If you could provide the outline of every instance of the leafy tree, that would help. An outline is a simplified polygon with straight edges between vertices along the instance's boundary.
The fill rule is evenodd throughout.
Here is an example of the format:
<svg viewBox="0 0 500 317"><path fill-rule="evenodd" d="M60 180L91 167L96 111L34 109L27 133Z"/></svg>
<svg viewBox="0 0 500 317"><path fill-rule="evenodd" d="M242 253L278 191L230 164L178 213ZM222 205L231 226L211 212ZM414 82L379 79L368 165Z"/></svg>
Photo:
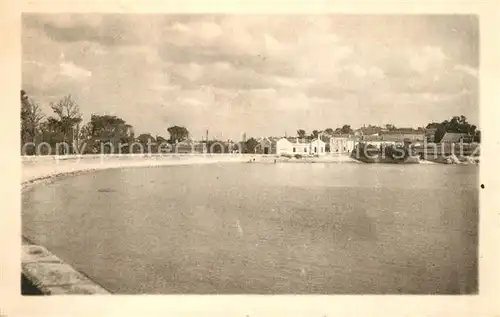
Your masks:
<svg viewBox="0 0 500 317"><path fill-rule="evenodd" d="M475 142L480 143L481 141L481 132L482 131L478 130L475 132L474 141Z"/></svg>
<svg viewBox="0 0 500 317"><path fill-rule="evenodd" d="M301 139L306 137L306 131L302 129L298 129L300 130L297 130L297 134L300 139L301 137Z"/></svg>
<svg viewBox="0 0 500 317"><path fill-rule="evenodd" d="M387 124L386 123L385 128L390 131L395 131L397 129L395 125L391 124Z"/></svg>
<svg viewBox="0 0 500 317"><path fill-rule="evenodd" d="M170 135L170 142L172 143L181 142L188 139L189 135L189 131L184 127L176 126L172 126L167 129L167 130Z"/></svg>
<svg viewBox="0 0 500 317"><path fill-rule="evenodd" d="M167 139L161 136L157 136L156 138L156 142L160 144L167 143L168 141Z"/></svg>
<svg viewBox="0 0 500 317"><path fill-rule="evenodd" d="M349 134L353 133L353 131L350 125L343 125L340 131L343 134Z"/></svg>
<svg viewBox="0 0 500 317"><path fill-rule="evenodd" d="M92 136L92 124L93 123L89 122L88 123L84 125L80 128L79 137L78 137L80 144L79 143L79 148L80 154L91 154L98 153L100 149L100 146L101 140L97 139Z"/></svg>
<svg viewBox="0 0 500 317"><path fill-rule="evenodd" d="M80 135L81 135L82 139L87 139L87 145L91 144L94 148L100 144L105 144L112 145L109 150L119 151L123 153L128 151L128 146L133 142L134 138L132 126L126 123L126 121L119 117L110 115L102 115L92 114L90 120L86 126L82 127Z"/></svg>
<svg viewBox="0 0 500 317"><path fill-rule="evenodd" d="M91 122L90 122L85 125L84 125L80 128L79 139L82 140L86 140L92 137L92 126Z"/></svg>
<svg viewBox="0 0 500 317"><path fill-rule="evenodd" d="M242 144L242 149L243 153L255 153L255 149L259 144L259 142L254 138L252 137Z"/></svg>
<svg viewBox="0 0 500 317"><path fill-rule="evenodd" d="M129 135L130 137L129 130L133 127L127 124L124 120L116 116L106 115L100 115L92 114L90 122L88 124L88 131L92 137L102 139L117 139L125 141L126 140L128 141Z"/></svg>
<svg viewBox="0 0 500 317"><path fill-rule="evenodd" d="M427 123L426 129L437 129L441 124L442 123L433 122L428 124Z"/></svg>
<svg viewBox="0 0 500 317"><path fill-rule="evenodd" d="M334 134L334 130L331 128L326 128L324 132L329 135L333 135Z"/></svg>
<svg viewBox="0 0 500 317"><path fill-rule="evenodd" d="M150 151L152 152L156 152L157 147L155 138L150 134L148 133L142 133L144 134L140 134L137 138L137 142L141 144L144 152L147 153Z"/></svg>
<svg viewBox="0 0 500 317"><path fill-rule="evenodd" d="M40 128L42 136L42 141L46 142L52 146L54 146L59 143L65 142L65 137L61 127L61 122L53 117L49 117L47 120L41 123Z"/></svg>
<svg viewBox="0 0 500 317"><path fill-rule="evenodd" d="M315 139L318 138L319 132L318 130L313 130L310 137L311 139Z"/></svg>
<svg viewBox="0 0 500 317"><path fill-rule="evenodd" d="M29 97L25 91L21 89L21 140L23 145L27 142L36 142L36 136L40 133L41 122L44 116L39 105Z"/></svg>
<svg viewBox="0 0 500 317"><path fill-rule="evenodd" d="M115 116L105 115L98 115L92 114L89 124L91 135L94 137L101 137L105 138L112 137L119 132L119 126L125 124L124 120Z"/></svg>
<svg viewBox="0 0 500 317"><path fill-rule="evenodd" d="M443 124L438 126L436 131L434 135L434 141L435 143L439 143L442 139L446 133L446 124Z"/></svg>
<svg viewBox="0 0 500 317"><path fill-rule="evenodd" d="M21 90L20 98L21 106L21 117L22 123L25 123L27 121L27 117L30 110L29 103L29 97L25 91L23 90Z"/></svg>
<svg viewBox="0 0 500 317"><path fill-rule="evenodd" d="M173 150L169 143L170 143L169 140L161 136L156 135L156 144L154 147L158 152L159 153L168 153L172 151Z"/></svg>
<svg viewBox="0 0 500 317"><path fill-rule="evenodd" d="M148 133L143 133L138 136L137 139L140 143L147 144L149 142L154 143L152 142L156 142L155 138L152 135Z"/></svg>

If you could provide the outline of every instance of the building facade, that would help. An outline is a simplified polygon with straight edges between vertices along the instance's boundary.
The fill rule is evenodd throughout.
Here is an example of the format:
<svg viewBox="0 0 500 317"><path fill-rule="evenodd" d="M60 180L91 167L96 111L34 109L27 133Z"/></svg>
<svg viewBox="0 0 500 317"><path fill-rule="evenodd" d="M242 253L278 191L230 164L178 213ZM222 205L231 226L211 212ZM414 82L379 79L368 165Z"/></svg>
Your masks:
<svg viewBox="0 0 500 317"><path fill-rule="evenodd" d="M264 155L271 154L277 154L277 141L279 141L279 139L273 138L267 138L267 137L260 140L259 143L255 149L256 154L266 154Z"/></svg>
<svg viewBox="0 0 500 317"><path fill-rule="evenodd" d="M184 154L193 154L198 153L196 154L206 153L208 152L206 143L202 142L197 142L190 140L185 140L187 141L178 142L173 145L172 146L172 151L173 153Z"/></svg>
<svg viewBox="0 0 500 317"><path fill-rule="evenodd" d="M359 137L357 137L354 135L344 134L340 134L342 135L333 135L330 139L330 152L334 154L350 153L354 148L357 141L359 141Z"/></svg>
<svg viewBox="0 0 500 317"><path fill-rule="evenodd" d="M359 137L359 141L365 144L380 147L378 146L385 145L400 145L409 144L418 145L424 142L426 138L425 131L413 130L411 131L407 130L397 130L395 131L384 131L374 135L363 135Z"/></svg>
<svg viewBox="0 0 500 317"><path fill-rule="evenodd" d="M430 128L425 130L425 135L426 141L430 143L434 143L435 141L435 137L437 130L436 128Z"/></svg>
<svg viewBox="0 0 500 317"><path fill-rule="evenodd" d="M304 140L295 138L282 138L276 142L277 154L282 155L325 155L326 153L325 144L326 143L318 139L308 142Z"/></svg>
<svg viewBox="0 0 500 317"><path fill-rule="evenodd" d="M310 153L313 155L319 155L321 156L326 154L326 148L325 150L326 143L319 139L314 139L316 140L311 141L310 146Z"/></svg>

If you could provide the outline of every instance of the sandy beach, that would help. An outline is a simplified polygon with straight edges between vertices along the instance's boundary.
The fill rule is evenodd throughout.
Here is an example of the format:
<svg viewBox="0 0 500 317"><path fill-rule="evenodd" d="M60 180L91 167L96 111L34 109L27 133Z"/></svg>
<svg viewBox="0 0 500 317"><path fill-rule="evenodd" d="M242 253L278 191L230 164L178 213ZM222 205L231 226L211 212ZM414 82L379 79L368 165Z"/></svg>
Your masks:
<svg viewBox="0 0 500 317"><path fill-rule="evenodd" d="M53 179L60 176L78 173L95 171L99 170L116 168L139 167L167 166L174 165L205 164L240 162L248 161L249 157L242 155L161 155L156 154L148 155L130 155L101 155L69 156L28 156L22 157L22 175L21 182L23 189L30 185L46 180Z"/></svg>

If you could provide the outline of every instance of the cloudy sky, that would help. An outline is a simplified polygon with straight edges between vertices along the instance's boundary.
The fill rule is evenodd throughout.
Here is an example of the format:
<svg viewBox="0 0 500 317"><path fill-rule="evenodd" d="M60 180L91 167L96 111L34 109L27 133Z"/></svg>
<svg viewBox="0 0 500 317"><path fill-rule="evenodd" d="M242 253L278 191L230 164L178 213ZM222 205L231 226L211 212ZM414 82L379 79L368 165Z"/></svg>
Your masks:
<svg viewBox="0 0 500 317"><path fill-rule="evenodd" d="M348 15L276 16L224 15L70 15L24 14L23 19L22 39L23 55L23 88L50 114L49 103L69 93L79 102L86 122L92 113L118 115L135 127L137 133L147 132L167 136L165 129L172 125L185 125L196 139L202 138L207 128L211 137L239 139L243 132L256 137L274 135L294 134L299 127L309 132L314 129L336 128L346 123L358 128L363 125L392 123L397 126L418 127L433 121L442 121L453 115L463 115L478 126L478 111L479 26L477 18L470 16L395 15L391 16Z"/></svg>

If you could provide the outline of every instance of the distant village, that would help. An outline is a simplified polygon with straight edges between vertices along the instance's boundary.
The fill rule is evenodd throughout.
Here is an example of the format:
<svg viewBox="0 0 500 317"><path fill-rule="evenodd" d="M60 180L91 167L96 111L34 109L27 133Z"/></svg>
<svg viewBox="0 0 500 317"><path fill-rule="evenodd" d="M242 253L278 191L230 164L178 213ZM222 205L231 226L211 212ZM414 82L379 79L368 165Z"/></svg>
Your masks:
<svg viewBox="0 0 500 317"><path fill-rule="evenodd" d="M472 143L480 141L477 134L472 135L467 132L451 132L445 131L443 134L438 131L439 127L433 127L416 129L410 128L397 128L391 125L384 127L370 126L366 127L362 127L355 130L351 130L349 125L335 131L314 131L313 135L306 137L302 136L301 130L298 131L299 136L289 137L270 137L259 140L254 149L255 153L266 154L284 154L325 155L330 153L339 154L352 152L355 148L356 144L363 143L375 147L379 147L382 145L399 145L410 144L417 147L430 143L443 143L447 144L460 143Z"/></svg>
<svg viewBox="0 0 500 317"><path fill-rule="evenodd" d="M479 143L481 135L476 126L469 124L464 116L455 116L439 123L434 122L419 128L399 128L387 123L384 127L370 125L353 129L348 124L336 129L314 130L309 134L303 129L298 129L296 135L290 136L247 137L245 132L240 140L218 140L209 137L209 131L199 141L192 138L187 128L173 125L167 129L170 137L156 136L146 133L135 135L133 126L116 116L92 114L89 123L83 124L80 108L70 96L66 96L57 103L51 104L54 115L47 117L41 112L40 107L25 91L21 91L21 150L23 155L76 154L121 153L245 153L271 155L320 155L351 153L359 143L372 146L410 144L416 147L431 143L445 144L464 143Z"/></svg>

